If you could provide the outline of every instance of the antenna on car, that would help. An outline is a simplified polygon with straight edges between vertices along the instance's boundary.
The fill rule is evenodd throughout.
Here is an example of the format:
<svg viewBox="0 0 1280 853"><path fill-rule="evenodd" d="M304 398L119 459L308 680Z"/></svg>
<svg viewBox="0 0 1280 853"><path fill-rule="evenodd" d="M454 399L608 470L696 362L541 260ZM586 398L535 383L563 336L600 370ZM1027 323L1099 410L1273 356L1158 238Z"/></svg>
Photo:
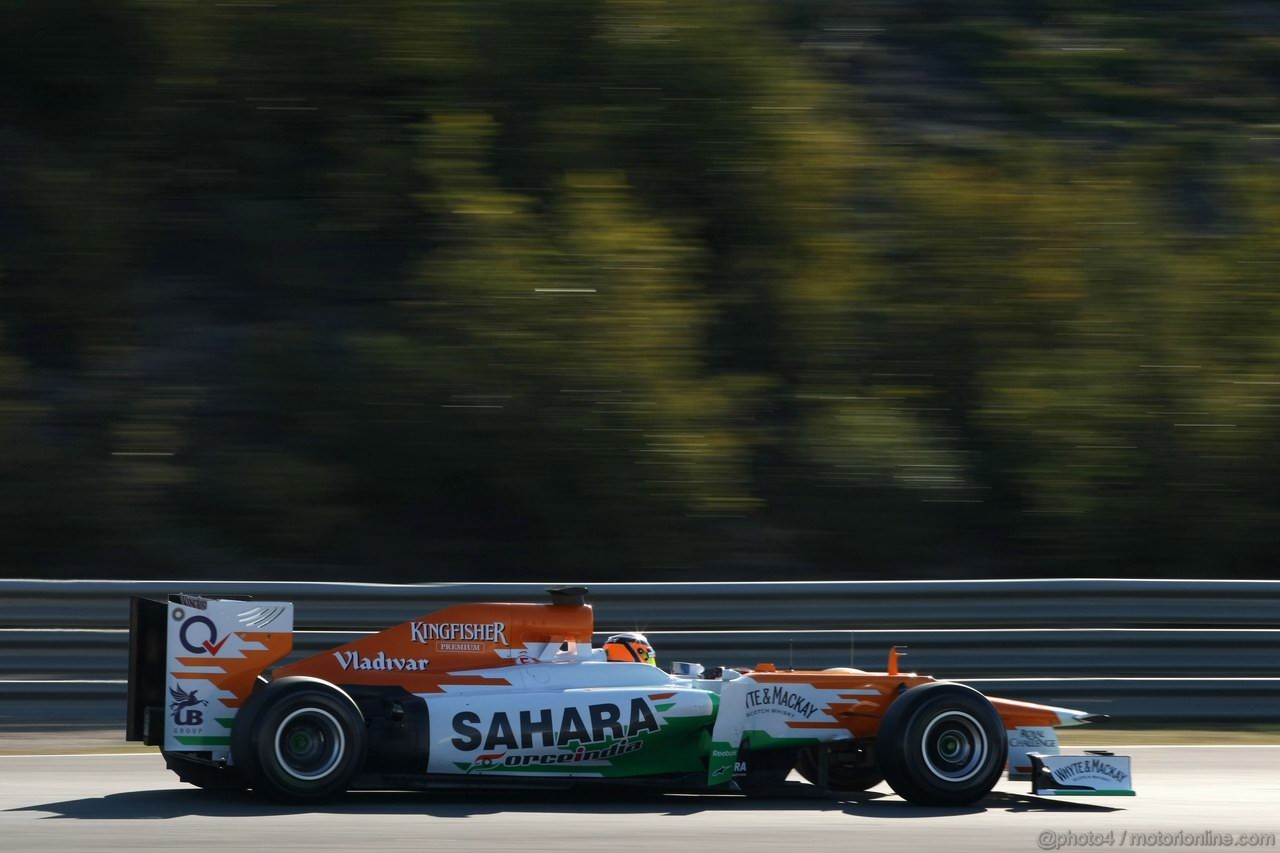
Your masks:
<svg viewBox="0 0 1280 853"><path fill-rule="evenodd" d="M588 588L583 586L549 587L546 592L551 596L553 605L564 606L584 606Z"/></svg>

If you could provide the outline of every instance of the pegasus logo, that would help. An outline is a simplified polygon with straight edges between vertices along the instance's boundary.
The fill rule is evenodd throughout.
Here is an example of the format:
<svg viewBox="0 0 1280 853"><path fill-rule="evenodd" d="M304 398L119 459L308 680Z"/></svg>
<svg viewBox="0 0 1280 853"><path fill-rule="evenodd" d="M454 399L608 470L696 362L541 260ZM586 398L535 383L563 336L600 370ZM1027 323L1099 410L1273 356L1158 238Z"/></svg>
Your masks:
<svg viewBox="0 0 1280 853"><path fill-rule="evenodd" d="M173 701L168 706L175 724L182 726L198 726L203 725L203 712L196 710L196 706L207 706L209 701L199 699L195 690L188 692L177 686L168 688Z"/></svg>

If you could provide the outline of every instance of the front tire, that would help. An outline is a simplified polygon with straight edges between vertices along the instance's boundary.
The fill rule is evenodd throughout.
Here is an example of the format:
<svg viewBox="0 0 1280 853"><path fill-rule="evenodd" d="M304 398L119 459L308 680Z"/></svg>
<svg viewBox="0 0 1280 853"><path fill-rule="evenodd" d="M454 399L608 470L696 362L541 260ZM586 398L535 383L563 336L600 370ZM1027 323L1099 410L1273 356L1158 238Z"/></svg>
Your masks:
<svg viewBox="0 0 1280 853"><path fill-rule="evenodd" d="M366 725L357 705L342 689L320 679L291 676L256 689L236 716L232 731L232 756L235 765L253 789L274 801L295 804L326 802L345 792L362 765L366 751Z"/></svg>
<svg viewBox="0 0 1280 853"><path fill-rule="evenodd" d="M940 682L922 685L908 690L891 704L882 718L877 740L877 755L880 769L892 789L905 799L915 804L931 806L963 806L977 802L988 794L999 779L1007 759L1007 737L1003 722L991 702L977 690L960 684Z"/></svg>

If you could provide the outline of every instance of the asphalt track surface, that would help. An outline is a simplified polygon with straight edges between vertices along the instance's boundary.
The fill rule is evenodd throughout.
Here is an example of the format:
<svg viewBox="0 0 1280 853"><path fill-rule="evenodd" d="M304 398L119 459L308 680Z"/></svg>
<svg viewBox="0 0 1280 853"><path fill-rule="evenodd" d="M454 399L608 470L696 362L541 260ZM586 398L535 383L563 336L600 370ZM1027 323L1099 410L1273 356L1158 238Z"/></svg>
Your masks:
<svg viewBox="0 0 1280 853"><path fill-rule="evenodd" d="M661 851L705 849L786 853L837 850L1016 851L1131 848L1144 839L1144 849L1223 850L1226 843L1196 834L1232 835L1234 849L1280 850L1280 746L1216 747L1142 747L1114 751L1133 755L1137 798L1052 799L1029 796L1024 783L1002 782L986 800L972 808L925 809L907 804L883 787L845 799L806 796L753 800L733 795L607 795L599 792L557 793L466 792L430 793L360 792L326 807L300 809L271 805L247 795L215 795L179 783L156 755L18 756L0 757L0 851L176 850L194 852L259 850L372 850ZM1239 844L1241 833L1271 834L1271 843Z"/></svg>

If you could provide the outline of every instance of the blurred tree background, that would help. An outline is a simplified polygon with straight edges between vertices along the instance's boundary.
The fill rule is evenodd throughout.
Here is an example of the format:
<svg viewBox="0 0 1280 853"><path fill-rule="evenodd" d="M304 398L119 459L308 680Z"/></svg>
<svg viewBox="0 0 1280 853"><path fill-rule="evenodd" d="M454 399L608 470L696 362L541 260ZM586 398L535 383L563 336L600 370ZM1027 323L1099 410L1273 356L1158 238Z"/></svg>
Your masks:
<svg viewBox="0 0 1280 853"><path fill-rule="evenodd" d="M238 577L394 580L914 577L1010 574L1272 576L1280 506L1280 7L1249 3L938 0L675 2L660 0L260 2L0 0L0 573L13 577Z"/></svg>

